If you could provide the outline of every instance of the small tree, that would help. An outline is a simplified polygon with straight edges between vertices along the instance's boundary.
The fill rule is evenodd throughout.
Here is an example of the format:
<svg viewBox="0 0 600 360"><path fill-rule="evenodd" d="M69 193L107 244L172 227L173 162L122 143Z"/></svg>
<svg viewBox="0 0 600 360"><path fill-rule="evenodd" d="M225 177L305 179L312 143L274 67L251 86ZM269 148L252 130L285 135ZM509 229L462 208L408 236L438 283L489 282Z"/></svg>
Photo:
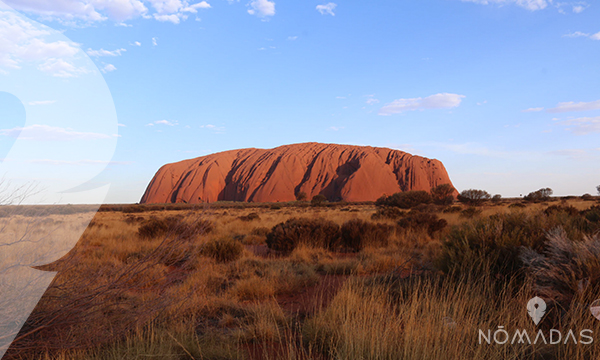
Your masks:
<svg viewBox="0 0 600 360"><path fill-rule="evenodd" d="M312 198L311 203L314 206L319 206L326 202L327 200L327 199L324 195L320 194L319 194L317 195L316 195Z"/></svg>
<svg viewBox="0 0 600 360"><path fill-rule="evenodd" d="M599 184L596 188L598 195L600 195L600 186Z"/></svg>
<svg viewBox="0 0 600 360"><path fill-rule="evenodd" d="M473 189L463 190L458 196L458 200L463 203L471 205L480 205L485 201L490 199L491 195L487 191L483 190Z"/></svg>
<svg viewBox="0 0 600 360"><path fill-rule="evenodd" d="M431 197L433 202L438 205L448 205L450 204L455 200L453 195L455 190L450 184L441 184L431 189Z"/></svg>
<svg viewBox="0 0 600 360"><path fill-rule="evenodd" d="M376 206L389 206L398 207L404 209L408 209L416 206L422 204L427 204L432 202L431 196L428 192L419 190L420 191L408 191L396 193L392 195L388 196L383 196L379 198L376 202Z"/></svg>
<svg viewBox="0 0 600 360"><path fill-rule="evenodd" d="M502 196L499 194L495 194L491 199L491 201L495 203L499 203L502 199Z"/></svg>
<svg viewBox="0 0 600 360"><path fill-rule="evenodd" d="M529 194L524 197L524 200L534 202L545 201L549 200L551 195L553 194L553 190L550 188L543 188L534 192L530 192Z"/></svg>
<svg viewBox="0 0 600 360"><path fill-rule="evenodd" d="M296 194L296 200L299 201L303 201L307 200L308 196L307 196L306 192L301 191Z"/></svg>

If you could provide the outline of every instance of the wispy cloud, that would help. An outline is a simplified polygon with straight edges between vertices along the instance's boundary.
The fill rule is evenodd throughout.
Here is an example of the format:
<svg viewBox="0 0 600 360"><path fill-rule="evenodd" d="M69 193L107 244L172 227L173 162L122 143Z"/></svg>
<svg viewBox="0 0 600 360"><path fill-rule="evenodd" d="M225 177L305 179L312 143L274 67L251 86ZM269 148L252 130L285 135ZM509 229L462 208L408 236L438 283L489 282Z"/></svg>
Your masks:
<svg viewBox="0 0 600 360"><path fill-rule="evenodd" d="M105 73L116 71L118 69L112 64L107 64L100 70Z"/></svg>
<svg viewBox="0 0 600 360"><path fill-rule="evenodd" d="M484 5L489 5L494 4L500 6L508 5L512 4L517 5L531 11L535 11L540 10L547 8L551 3L552 5L552 0L460 0L466 2L471 2Z"/></svg>
<svg viewBox="0 0 600 360"><path fill-rule="evenodd" d="M154 37L153 36L152 41L153 46L157 46L158 44L158 38Z"/></svg>
<svg viewBox="0 0 600 360"><path fill-rule="evenodd" d="M431 109L448 109L457 107L461 104L462 100L465 96L463 95L447 93L440 93L423 98L419 97L418 98L398 99L386 105L379 110L379 115L389 115L401 113L408 111Z"/></svg>
<svg viewBox="0 0 600 360"><path fill-rule="evenodd" d="M179 122L175 121L163 120L159 120L148 124L146 126L162 125L173 126L177 126Z"/></svg>
<svg viewBox="0 0 600 360"><path fill-rule="evenodd" d="M600 109L600 99L595 101L587 102L563 102L559 103L556 107L546 110L550 113L555 113L570 112L583 111L596 110Z"/></svg>
<svg viewBox="0 0 600 360"><path fill-rule="evenodd" d="M187 19L189 13L196 14L201 9L207 9L211 8L210 4L206 1L191 4L189 0L73 0L49 1L35 0L30 1L16 0L3 0L9 5L18 10L38 15L50 20L56 20L68 25L86 26L108 20L113 20L117 26L131 27L125 21L138 18L153 19L160 21L170 21L176 23Z"/></svg>
<svg viewBox="0 0 600 360"><path fill-rule="evenodd" d="M317 5L316 8L316 10L320 12L323 15L327 15L335 16L335 15L334 11L337 6L338 5L332 2L329 2L329 3L321 5Z"/></svg>
<svg viewBox="0 0 600 360"><path fill-rule="evenodd" d="M46 100L44 101L30 101L28 104L31 106L48 105L50 105L56 103L56 101L54 100Z"/></svg>
<svg viewBox="0 0 600 360"><path fill-rule="evenodd" d="M95 50L89 49L88 48L87 53L89 56L98 57L113 56L111 57L121 56L123 52L126 52L127 50L123 48L120 49L117 49L112 51L104 50L105 49Z"/></svg>
<svg viewBox="0 0 600 360"><path fill-rule="evenodd" d="M593 133L600 133L600 116L596 117L584 117L566 120L559 123L568 127L565 129L577 135L587 135Z"/></svg>
<svg viewBox="0 0 600 360"><path fill-rule="evenodd" d="M18 127L10 129L0 129L0 135L16 138L23 140L40 141L61 141L88 140L111 139L115 136L105 134L89 132L81 132L68 128L55 127L46 125L33 125L25 127Z"/></svg>
<svg viewBox="0 0 600 360"><path fill-rule="evenodd" d="M544 108L542 107L537 107L535 108L529 108L521 111L525 113L532 112L540 112L544 110Z"/></svg>

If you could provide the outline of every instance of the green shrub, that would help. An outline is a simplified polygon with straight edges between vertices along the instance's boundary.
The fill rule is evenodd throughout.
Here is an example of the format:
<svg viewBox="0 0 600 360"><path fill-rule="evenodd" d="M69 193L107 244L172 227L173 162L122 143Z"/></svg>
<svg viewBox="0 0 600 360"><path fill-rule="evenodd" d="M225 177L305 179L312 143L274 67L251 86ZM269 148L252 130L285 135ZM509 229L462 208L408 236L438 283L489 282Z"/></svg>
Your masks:
<svg viewBox="0 0 600 360"><path fill-rule="evenodd" d="M463 203L471 205L480 205L487 200L491 199L491 195L487 191L483 190L473 189L463 190L458 196L458 200Z"/></svg>
<svg viewBox="0 0 600 360"><path fill-rule="evenodd" d="M463 208L460 206L448 206L450 207L446 207L443 211L443 213L454 213L461 212Z"/></svg>
<svg viewBox="0 0 600 360"><path fill-rule="evenodd" d="M401 192L388 196L382 196L376 201L376 205L381 206L389 206L396 207L404 209L409 209L421 204L429 204L432 200L431 196L428 192L424 191L404 191L406 192Z"/></svg>
<svg viewBox="0 0 600 360"><path fill-rule="evenodd" d="M483 212L475 207L471 206L461 211L460 216L461 217L470 219L480 214Z"/></svg>
<svg viewBox="0 0 600 360"><path fill-rule="evenodd" d="M431 237L436 231L444 229L447 225L447 221L443 219L439 219L437 215L435 214L416 211L412 211L407 214L401 219L397 222L397 226L402 229L421 230L426 230Z"/></svg>
<svg viewBox="0 0 600 360"><path fill-rule="evenodd" d="M313 197L311 201L311 205L315 206L319 206L327 202L327 198L323 195L322 194L318 194Z"/></svg>
<svg viewBox="0 0 600 360"><path fill-rule="evenodd" d="M524 200L532 202L537 202L548 201L553 193L553 190L549 188L543 188L534 192L530 192L529 194L524 197Z"/></svg>
<svg viewBox="0 0 600 360"><path fill-rule="evenodd" d="M391 220L396 220L399 218L403 216L404 212L401 210L395 207L381 207L377 209L377 211L371 217L372 220L384 220L388 219Z"/></svg>
<svg viewBox="0 0 600 360"><path fill-rule="evenodd" d="M600 206L598 205L594 205L589 209L582 212L582 214L586 219L588 221L595 224L600 224Z"/></svg>
<svg viewBox="0 0 600 360"><path fill-rule="evenodd" d="M270 249L278 251L289 252L293 251L300 244L334 250L340 245L340 227L334 222L320 218L313 219L301 218L291 218L285 222L275 225L267 236L267 244Z"/></svg>
<svg viewBox="0 0 600 360"><path fill-rule="evenodd" d="M486 271L497 277L522 275L522 263L518 256L523 246L537 251L541 251L545 245L547 232L561 226L572 240L581 241L585 234L590 234L594 232L594 227L580 215L571 215L567 212L559 211L545 213L541 211L531 213L517 212L492 215L488 217L474 219L457 226L453 227L445 239L438 265L444 272L461 271L468 265L471 270Z"/></svg>
<svg viewBox="0 0 600 360"><path fill-rule="evenodd" d="M342 246L356 251L360 251L365 247L374 246L372 247L378 246L382 247L387 246L389 239L393 232L393 226L385 224L373 223L359 219L353 219L344 223L341 228L341 238Z"/></svg>
<svg viewBox="0 0 600 360"><path fill-rule="evenodd" d="M308 197L306 193L306 192L301 191L296 194L296 200L299 201L306 201Z"/></svg>
<svg viewBox="0 0 600 360"><path fill-rule="evenodd" d="M588 193L587 193L581 196L581 198L582 200L587 201L594 201L595 199L595 197Z"/></svg>
<svg viewBox="0 0 600 360"><path fill-rule="evenodd" d="M244 246L239 242L234 240L230 237L221 237L223 238L213 239L207 242L203 247L201 251L203 255L210 257L221 263L229 262L234 261L240 258L243 252Z"/></svg>
<svg viewBox="0 0 600 360"><path fill-rule="evenodd" d="M257 212L253 212L243 216L237 217L242 221L249 222L255 220L259 220L260 218L260 217Z"/></svg>
<svg viewBox="0 0 600 360"><path fill-rule="evenodd" d="M149 239L168 236L175 236L184 239L189 239L195 236L212 232L214 226L211 221L202 219L192 222L184 220L183 216L170 216L162 218L152 217L150 219L143 221L141 225L138 229L138 234L141 239Z"/></svg>
<svg viewBox="0 0 600 360"><path fill-rule="evenodd" d="M456 190L449 184L442 184L437 186L430 191L432 200L434 204L441 205L449 205L453 203L454 199L454 193Z"/></svg>

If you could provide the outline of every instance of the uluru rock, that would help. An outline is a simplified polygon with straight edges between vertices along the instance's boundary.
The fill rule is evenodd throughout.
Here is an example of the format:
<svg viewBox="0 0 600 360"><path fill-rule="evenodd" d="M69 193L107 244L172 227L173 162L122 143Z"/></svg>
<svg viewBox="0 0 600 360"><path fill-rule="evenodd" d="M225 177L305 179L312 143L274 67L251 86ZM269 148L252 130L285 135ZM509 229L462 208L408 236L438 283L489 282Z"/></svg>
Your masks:
<svg viewBox="0 0 600 360"><path fill-rule="evenodd" d="M315 143L304 143L277 147L273 149L243 149L222 152L165 165L156 173L141 200L142 203L196 203L221 201L274 202L295 200L298 193L305 192L310 200L314 195L322 194L332 201L373 201L381 196L409 190L428 190L440 184L451 184L447 171L440 161L412 155L401 151L386 148Z"/></svg>

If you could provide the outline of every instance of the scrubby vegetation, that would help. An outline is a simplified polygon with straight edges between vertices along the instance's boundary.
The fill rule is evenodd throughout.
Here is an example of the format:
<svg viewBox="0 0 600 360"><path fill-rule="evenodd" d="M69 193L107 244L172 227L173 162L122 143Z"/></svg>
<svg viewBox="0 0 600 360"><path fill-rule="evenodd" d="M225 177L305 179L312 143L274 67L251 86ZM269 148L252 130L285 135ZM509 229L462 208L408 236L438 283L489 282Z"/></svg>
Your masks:
<svg viewBox="0 0 600 360"><path fill-rule="evenodd" d="M500 326L538 331L524 311L528 300L536 295L545 298L550 309L540 328L589 329L600 334L600 323L589 314L589 306L600 290L600 205L577 197L548 204L507 199L451 205L433 193L409 192L380 199L377 206L327 203L320 206L277 204L270 205L153 211L132 209L99 212L74 250L58 262L43 268L59 274L7 354L7 359L81 360L128 359L362 359L591 359L600 357L600 347L563 344L548 346L478 344L478 329L495 329ZM52 215L48 225L55 225L72 215Z"/></svg>

